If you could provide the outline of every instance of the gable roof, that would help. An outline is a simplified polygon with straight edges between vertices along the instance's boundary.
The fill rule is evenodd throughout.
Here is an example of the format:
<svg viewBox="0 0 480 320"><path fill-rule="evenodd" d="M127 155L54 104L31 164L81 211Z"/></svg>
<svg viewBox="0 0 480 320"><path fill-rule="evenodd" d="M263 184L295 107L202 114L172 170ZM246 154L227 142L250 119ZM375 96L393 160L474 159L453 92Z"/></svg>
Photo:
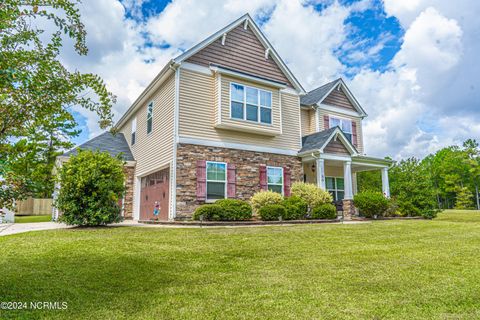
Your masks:
<svg viewBox="0 0 480 320"><path fill-rule="evenodd" d="M366 117L368 115L358 102L352 93L346 85L342 78L338 78L309 92L305 95L300 98L300 104L306 106L318 105L329 96L332 91L339 86L344 90L345 94L356 110L362 117Z"/></svg>
<svg viewBox="0 0 480 320"><path fill-rule="evenodd" d="M67 156L76 155L79 149L84 150L90 150L95 151L108 152L111 156L115 157L119 154L123 154L122 155L123 160L128 161L133 161L135 160L126 140L122 133L117 133L114 135L107 131L94 138L93 138L69 151L63 154L63 156Z"/></svg>
<svg viewBox="0 0 480 320"><path fill-rule="evenodd" d="M269 52L272 58L294 87L299 93L304 94L305 90L281 58L255 22L248 13L247 13L212 35L186 51L177 57L173 59L173 63L179 64L183 62L224 35L242 24L249 26L262 44Z"/></svg>
<svg viewBox="0 0 480 320"><path fill-rule="evenodd" d="M359 153L350 141L344 134L342 130L337 126L331 128L318 132L302 137L302 148L299 152L299 154L302 154L310 152L315 152L319 151L323 152L323 150L332 139L336 136L340 137L340 139L349 152L353 155L357 155Z"/></svg>

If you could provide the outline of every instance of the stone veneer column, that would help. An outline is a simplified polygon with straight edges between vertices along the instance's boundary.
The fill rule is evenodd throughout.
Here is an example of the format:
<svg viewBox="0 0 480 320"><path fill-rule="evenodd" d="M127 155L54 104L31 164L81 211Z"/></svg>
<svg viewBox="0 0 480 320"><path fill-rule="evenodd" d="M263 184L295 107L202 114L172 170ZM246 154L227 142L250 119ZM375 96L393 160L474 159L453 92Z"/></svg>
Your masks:
<svg viewBox="0 0 480 320"><path fill-rule="evenodd" d="M124 208L123 213L123 217L126 219L132 219L133 217L133 204L134 182L134 177L135 167L133 166L124 166L123 170L125 175L125 182L126 190L124 198L124 202L123 206Z"/></svg>

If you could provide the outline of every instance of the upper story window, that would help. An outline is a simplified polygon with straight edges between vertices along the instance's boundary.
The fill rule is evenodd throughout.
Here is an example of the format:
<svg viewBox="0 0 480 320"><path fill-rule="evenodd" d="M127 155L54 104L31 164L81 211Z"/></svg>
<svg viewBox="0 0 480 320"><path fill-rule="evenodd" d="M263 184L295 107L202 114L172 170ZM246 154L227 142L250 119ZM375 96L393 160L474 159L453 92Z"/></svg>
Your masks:
<svg viewBox="0 0 480 320"><path fill-rule="evenodd" d="M147 134L151 133L153 129L153 102L151 102L148 104L147 111Z"/></svg>
<svg viewBox="0 0 480 320"><path fill-rule="evenodd" d="M214 162L206 161L206 201L222 199L226 198L227 176L227 167L226 163L218 162Z"/></svg>
<svg viewBox="0 0 480 320"><path fill-rule="evenodd" d="M345 119L341 118L330 117L329 123L329 127L331 128L335 126L337 126L341 128L345 135L349 140L351 143L352 141L352 121L350 120Z"/></svg>
<svg viewBox="0 0 480 320"><path fill-rule="evenodd" d="M267 167L267 178L268 190L276 192L283 194L283 189L284 191L283 184L284 186L283 175L283 168L281 167Z"/></svg>
<svg viewBox="0 0 480 320"><path fill-rule="evenodd" d="M134 145L136 142L136 131L137 121L136 117L132 119L131 126L131 145Z"/></svg>
<svg viewBox="0 0 480 320"><path fill-rule="evenodd" d="M272 92L263 90L256 88L238 84L231 83L230 101L231 109L231 118L256 122L264 124L272 124Z"/></svg>

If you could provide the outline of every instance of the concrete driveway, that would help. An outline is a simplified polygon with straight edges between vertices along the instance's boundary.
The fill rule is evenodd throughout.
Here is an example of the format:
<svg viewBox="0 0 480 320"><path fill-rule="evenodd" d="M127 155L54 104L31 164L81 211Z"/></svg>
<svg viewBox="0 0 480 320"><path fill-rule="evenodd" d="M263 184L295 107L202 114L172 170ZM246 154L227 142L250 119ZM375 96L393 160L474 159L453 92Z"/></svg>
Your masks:
<svg viewBox="0 0 480 320"><path fill-rule="evenodd" d="M20 223L0 224L0 236L2 236L26 232L43 230L60 229L70 228L67 225L53 222L39 222L37 223Z"/></svg>

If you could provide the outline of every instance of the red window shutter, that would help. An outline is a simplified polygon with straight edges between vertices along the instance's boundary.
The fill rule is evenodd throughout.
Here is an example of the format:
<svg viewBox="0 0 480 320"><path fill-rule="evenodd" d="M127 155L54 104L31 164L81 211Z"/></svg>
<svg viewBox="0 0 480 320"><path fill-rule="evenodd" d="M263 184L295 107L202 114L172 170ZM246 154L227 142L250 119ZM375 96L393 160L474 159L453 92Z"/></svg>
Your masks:
<svg viewBox="0 0 480 320"><path fill-rule="evenodd" d="M204 160L201 160L197 161L196 173L197 179L197 188L196 192L197 200L200 201L205 201L206 199L206 161Z"/></svg>
<svg viewBox="0 0 480 320"><path fill-rule="evenodd" d="M327 115L325 115L323 116L324 120L324 130L326 130L330 128L329 120L329 116Z"/></svg>
<svg viewBox="0 0 480 320"><path fill-rule="evenodd" d="M352 121L352 142L355 147L358 147L357 129L356 123L357 122Z"/></svg>
<svg viewBox="0 0 480 320"><path fill-rule="evenodd" d="M267 180L267 169L265 165L261 165L260 168L260 189L262 190L266 190L268 189Z"/></svg>
<svg viewBox="0 0 480 320"><path fill-rule="evenodd" d="M284 180L284 195L285 197L289 197L290 196L291 182L291 173L290 168L286 167L283 168Z"/></svg>
<svg viewBox="0 0 480 320"><path fill-rule="evenodd" d="M227 164L227 197L230 198L236 198L236 165L234 164Z"/></svg>

